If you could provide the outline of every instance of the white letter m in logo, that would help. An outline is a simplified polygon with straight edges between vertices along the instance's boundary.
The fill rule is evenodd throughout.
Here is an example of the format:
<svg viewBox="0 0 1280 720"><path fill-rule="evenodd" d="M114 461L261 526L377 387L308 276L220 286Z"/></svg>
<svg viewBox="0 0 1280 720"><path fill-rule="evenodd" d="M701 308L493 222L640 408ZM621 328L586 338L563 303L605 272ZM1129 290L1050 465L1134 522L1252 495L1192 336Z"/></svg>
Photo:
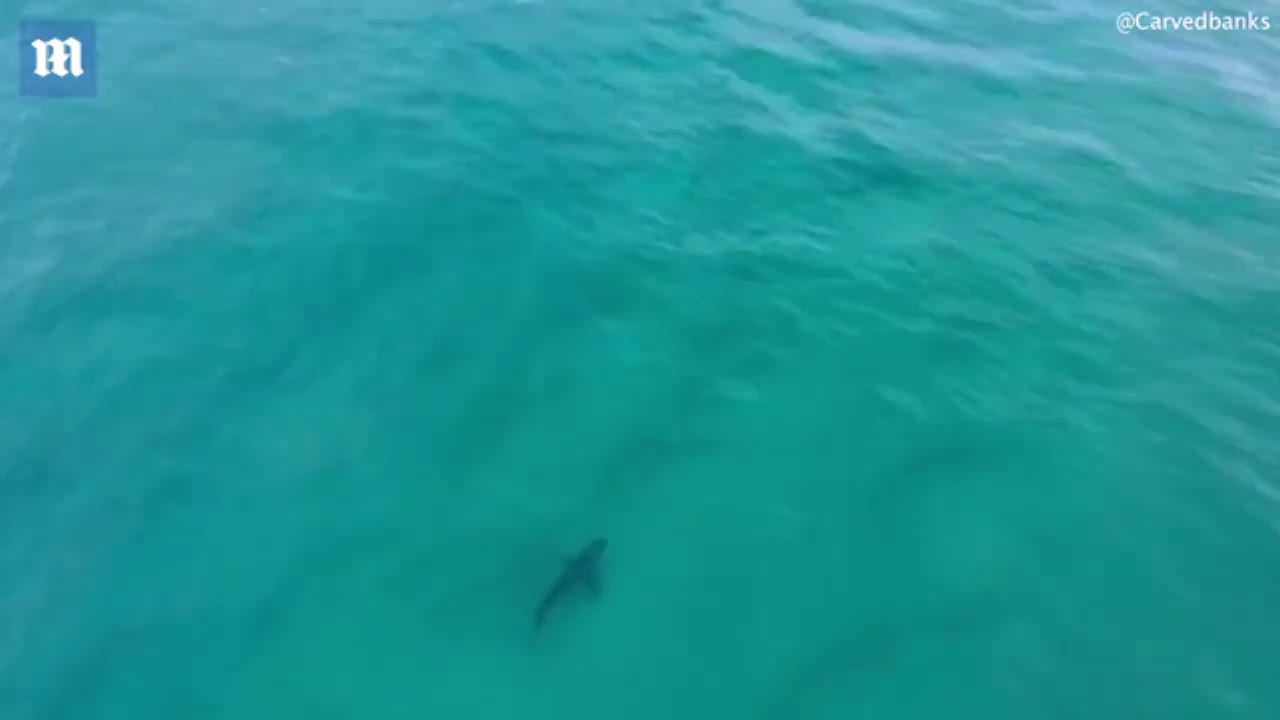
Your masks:
<svg viewBox="0 0 1280 720"><path fill-rule="evenodd" d="M82 65L82 50L81 43L74 36L65 39L35 40L30 44L36 50L36 58L34 74L41 77L46 77L51 74L60 77L65 77L68 73L67 64L70 60L70 74L75 77L80 77L84 72Z"/></svg>

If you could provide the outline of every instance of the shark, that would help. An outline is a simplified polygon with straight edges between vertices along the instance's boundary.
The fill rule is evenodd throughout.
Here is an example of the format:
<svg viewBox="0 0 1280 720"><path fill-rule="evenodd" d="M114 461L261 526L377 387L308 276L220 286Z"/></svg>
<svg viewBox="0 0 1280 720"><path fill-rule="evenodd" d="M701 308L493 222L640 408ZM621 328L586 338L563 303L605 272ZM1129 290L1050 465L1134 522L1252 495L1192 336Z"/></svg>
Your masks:
<svg viewBox="0 0 1280 720"><path fill-rule="evenodd" d="M559 575L552 585L546 590L536 611L534 623L536 629L540 629L554 609L570 596L584 590L594 595L599 591L599 578L602 559L608 544L604 538L596 538L589 543L566 561Z"/></svg>

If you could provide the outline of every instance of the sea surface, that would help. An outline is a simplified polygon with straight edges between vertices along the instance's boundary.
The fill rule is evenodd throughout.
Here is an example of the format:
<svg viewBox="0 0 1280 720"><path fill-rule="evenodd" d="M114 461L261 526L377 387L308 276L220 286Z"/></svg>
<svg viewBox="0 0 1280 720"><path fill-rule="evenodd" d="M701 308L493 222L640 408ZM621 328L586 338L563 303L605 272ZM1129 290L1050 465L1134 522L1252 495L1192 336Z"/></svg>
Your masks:
<svg viewBox="0 0 1280 720"><path fill-rule="evenodd" d="M14 52L0 52L0 714L2 720L724 720L929 719L1276 720L1280 706L1280 6L1079 1L855 0L0 0L0 45L12 48L19 16L96 19L100 94L90 101L17 98ZM1118 12L1276 14L1271 32L1116 32ZM572 592L535 633L533 611L568 557L596 536L608 538L599 593Z"/></svg>

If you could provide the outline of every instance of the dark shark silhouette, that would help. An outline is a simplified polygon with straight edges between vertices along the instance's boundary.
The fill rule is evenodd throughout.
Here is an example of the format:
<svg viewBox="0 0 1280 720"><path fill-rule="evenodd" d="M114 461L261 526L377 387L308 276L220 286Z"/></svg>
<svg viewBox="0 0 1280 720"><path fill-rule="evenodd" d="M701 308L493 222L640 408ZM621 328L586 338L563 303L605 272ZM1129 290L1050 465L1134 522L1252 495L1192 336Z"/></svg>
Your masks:
<svg viewBox="0 0 1280 720"><path fill-rule="evenodd" d="M598 592L601 560L608 543L604 538L597 538L567 560L559 576L545 593L538 607L535 617L535 629L541 628L551 611L574 591L580 589L585 589L593 594Z"/></svg>

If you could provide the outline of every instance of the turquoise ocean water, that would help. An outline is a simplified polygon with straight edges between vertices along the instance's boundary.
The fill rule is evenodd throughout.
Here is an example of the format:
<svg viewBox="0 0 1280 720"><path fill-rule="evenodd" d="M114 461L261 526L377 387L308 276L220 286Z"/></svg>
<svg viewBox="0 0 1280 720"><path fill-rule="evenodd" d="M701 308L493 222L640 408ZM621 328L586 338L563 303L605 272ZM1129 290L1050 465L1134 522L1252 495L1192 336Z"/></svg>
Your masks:
<svg viewBox="0 0 1280 720"><path fill-rule="evenodd" d="M422 0L13 0L0 4L0 42L11 47L23 14L98 20L101 96L89 102L0 97L0 718L7 720L305 720L698 718L1277 719L1280 704L1280 32L1116 33L1117 12L1280 11L1183 3L711 0ZM535 635L532 613L564 557L598 534L610 539L601 594L571 600ZM14 53L0 51L0 78L13 78Z"/></svg>

